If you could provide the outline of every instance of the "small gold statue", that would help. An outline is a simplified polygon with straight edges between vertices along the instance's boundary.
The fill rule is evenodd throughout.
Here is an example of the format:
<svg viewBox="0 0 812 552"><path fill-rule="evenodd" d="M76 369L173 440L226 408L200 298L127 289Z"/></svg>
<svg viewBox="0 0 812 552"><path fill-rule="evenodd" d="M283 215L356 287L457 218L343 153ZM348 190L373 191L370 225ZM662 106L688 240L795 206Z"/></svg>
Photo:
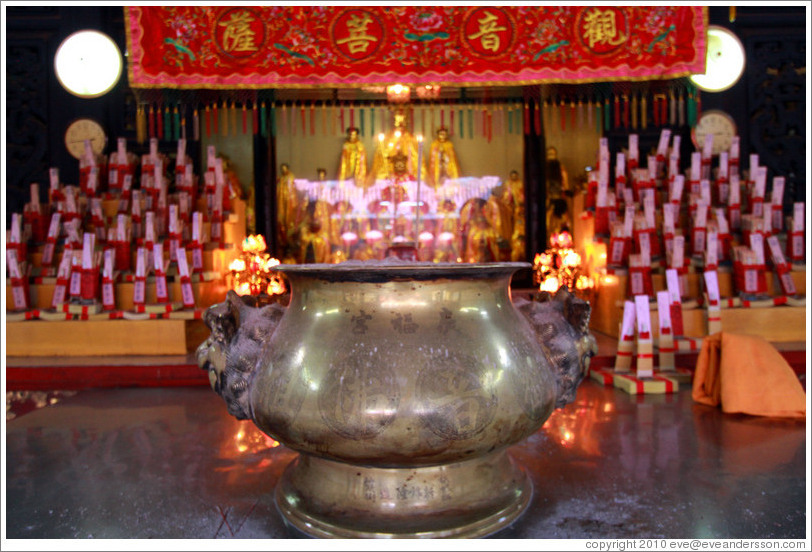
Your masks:
<svg viewBox="0 0 812 552"><path fill-rule="evenodd" d="M359 137L359 130L355 127L350 127L346 130L347 137L342 149L338 179L339 181L348 180L353 180L356 186L365 187L367 183L367 160L365 148Z"/></svg>
<svg viewBox="0 0 812 552"><path fill-rule="evenodd" d="M437 136L431 145L428 161L428 169L429 177L428 184L434 188L440 187L449 179L453 180L460 177L460 170L453 143L448 139L449 135L448 130L444 127L437 129Z"/></svg>

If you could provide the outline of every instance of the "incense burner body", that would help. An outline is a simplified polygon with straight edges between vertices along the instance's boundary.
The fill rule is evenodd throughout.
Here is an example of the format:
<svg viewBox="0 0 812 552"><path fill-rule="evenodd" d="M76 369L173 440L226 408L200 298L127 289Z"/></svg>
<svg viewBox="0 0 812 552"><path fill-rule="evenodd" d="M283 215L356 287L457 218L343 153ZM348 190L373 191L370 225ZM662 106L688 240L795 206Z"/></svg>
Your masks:
<svg viewBox="0 0 812 552"><path fill-rule="evenodd" d="M510 278L527 263L448 265L384 262L281 266L291 285L291 304L258 309L243 305L235 295L206 312L212 336L199 350L201 366L209 370L212 386L225 398L232 415L251 419L260 429L299 453L276 488L276 501L287 522L307 534L320 537L473 537L491 534L510 523L525 510L532 494L532 482L505 450L539 429L555 407L572 400L594 349L594 339L585 331L589 305L564 292L543 302L513 303L509 290Z"/></svg>

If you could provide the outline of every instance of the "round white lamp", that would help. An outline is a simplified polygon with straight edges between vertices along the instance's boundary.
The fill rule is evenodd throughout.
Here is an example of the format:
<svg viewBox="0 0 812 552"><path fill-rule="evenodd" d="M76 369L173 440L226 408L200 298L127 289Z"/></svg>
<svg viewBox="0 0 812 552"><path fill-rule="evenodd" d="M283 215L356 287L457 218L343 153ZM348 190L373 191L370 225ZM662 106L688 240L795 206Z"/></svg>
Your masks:
<svg viewBox="0 0 812 552"><path fill-rule="evenodd" d="M91 98L98 97L110 91L117 83L122 73L123 63L120 51L115 42L106 34L92 30L82 30L69 35L59 46L55 55L54 63L57 79L68 92L82 98Z"/></svg>
<svg viewBox="0 0 812 552"><path fill-rule="evenodd" d="M728 89L736 83L743 73L745 64L745 50L737 36L727 29L719 26L709 26L707 32L706 70L704 74L694 74L689 78L699 89L708 92L720 92Z"/></svg>

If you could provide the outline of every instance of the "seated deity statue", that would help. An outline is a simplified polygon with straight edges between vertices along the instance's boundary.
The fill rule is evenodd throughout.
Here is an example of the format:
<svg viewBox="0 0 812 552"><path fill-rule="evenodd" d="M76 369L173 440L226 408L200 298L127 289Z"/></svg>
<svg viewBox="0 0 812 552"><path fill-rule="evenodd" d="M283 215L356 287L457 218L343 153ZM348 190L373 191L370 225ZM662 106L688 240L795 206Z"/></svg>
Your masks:
<svg viewBox="0 0 812 552"><path fill-rule="evenodd" d="M405 111L400 109L394 113L394 130L386 135L381 135L375 152L371 171L368 177L370 185L376 180L386 180L393 179L397 176L404 180L416 180L419 169L422 181L425 181L426 175L425 162L421 162L421 167L418 167L418 140L407 128ZM399 154L405 156L405 171L396 176L395 157Z"/></svg>
<svg viewBox="0 0 812 552"><path fill-rule="evenodd" d="M498 234L488 222L483 213L477 213L473 219L471 228L466 237L466 242L465 261L472 263L495 262L499 260Z"/></svg>

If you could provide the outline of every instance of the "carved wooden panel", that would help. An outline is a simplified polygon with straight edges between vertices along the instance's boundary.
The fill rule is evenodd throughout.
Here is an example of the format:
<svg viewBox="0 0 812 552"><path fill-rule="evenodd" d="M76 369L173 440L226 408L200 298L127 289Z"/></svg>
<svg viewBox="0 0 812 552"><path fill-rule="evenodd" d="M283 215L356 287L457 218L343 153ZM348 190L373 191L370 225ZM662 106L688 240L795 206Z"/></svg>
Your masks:
<svg viewBox="0 0 812 552"><path fill-rule="evenodd" d="M791 201L801 201L805 200L806 166L806 129L807 119L806 60L807 36L796 34L777 34L765 36L753 36L746 39L747 61L749 128L750 151L758 154L760 164L768 167L768 175L786 176L785 204L788 208Z"/></svg>
<svg viewBox="0 0 812 552"><path fill-rule="evenodd" d="M48 168L49 164L48 153L49 130L48 121L48 91L49 59L46 36L40 38L8 39L6 43L7 53L6 89L7 93L6 110L6 184L7 213L22 212L25 203L30 201L30 183L40 182L40 199L44 201L47 196Z"/></svg>

